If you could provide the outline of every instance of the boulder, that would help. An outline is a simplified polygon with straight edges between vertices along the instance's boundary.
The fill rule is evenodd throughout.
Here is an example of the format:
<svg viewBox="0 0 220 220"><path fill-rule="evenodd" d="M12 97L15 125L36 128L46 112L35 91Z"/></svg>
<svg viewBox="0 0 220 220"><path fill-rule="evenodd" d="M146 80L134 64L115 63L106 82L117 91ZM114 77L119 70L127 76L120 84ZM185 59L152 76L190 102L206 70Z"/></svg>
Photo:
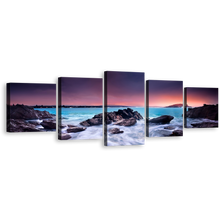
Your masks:
<svg viewBox="0 0 220 220"><path fill-rule="evenodd" d="M67 130L68 133L75 133L80 132L86 130L86 128L84 127L77 127L73 126L75 127L69 127Z"/></svg>
<svg viewBox="0 0 220 220"><path fill-rule="evenodd" d="M110 112L106 112L105 115L105 124L111 124L112 122L116 122L120 121L124 119L129 119L133 118L134 119L130 120L130 124L132 121L135 125L136 121L136 120L140 120L143 119L143 118L140 113L136 112L138 111L134 111L130 108L126 108L128 109L122 109L124 110L119 109L118 111ZM86 120L82 122L79 123L83 126L89 127L90 126L100 125L102 124L103 114L102 113L95 115L93 118ZM124 121L124 123L128 123L128 121ZM134 120L135 118L135 122ZM128 126L130 126L129 124Z"/></svg>
<svg viewBox="0 0 220 220"><path fill-rule="evenodd" d="M58 139L61 140L67 140L71 138L71 136L69 134L65 133L61 133L60 135L59 133Z"/></svg>
<svg viewBox="0 0 220 220"><path fill-rule="evenodd" d="M186 117L191 118L204 118L212 120L218 120L218 105L205 105L201 107L192 108L188 108L188 111L186 111Z"/></svg>
<svg viewBox="0 0 220 220"><path fill-rule="evenodd" d="M181 130L174 130L170 136L183 136L183 131Z"/></svg>
<svg viewBox="0 0 220 220"><path fill-rule="evenodd" d="M114 129L109 129L109 132L112 134L116 134L123 133L125 132L117 128L112 128Z"/></svg>
<svg viewBox="0 0 220 220"><path fill-rule="evenodd" d="M56 129L56 122L47 120L42 120L44 121L39 124L44 127L46 129Z"/></svg>
<svg viewBox="0 0 220 220"><path fill-rule="evenodd" d="M89 119L85 121L79 123L83 126L89 127L87 126L101 125L102 123L102 118L94 118L94 117L91 119Z"/></svg>
<svg viewBox="0 0 220 220"><path fill-rule="evenodd" d="M218 127L218 122L203 122L201 123L196 123L190 124L195 128L209 128Z"/></svg>
<svg viewBox="0 0 220 220"><path fill-rule="evenodd" d="M174 117L169 115L163 115L161 116L156 118L150 119L148 119L148 122L152 123L165 124L170 123L170 121L174 119Z"/></svg>
<svg viewBox="0 0 220 220"><path fill-rule="evenodd" d="M144 119L143 118L140 113L139 113L136 111L134 111L133 117L138 120Z"/></svg>
<svg viewBox="0 0 220 220"><path fill-rule="evenodd" d="M21 119L11 119L7 121L7 131L10 132L34 132L39 131L41 130L37 129L35 125L27 122L25 120Z"/></svg>
<svg viewBox="0 0 220 220"><path fill-rule="evenodd" d="M27 120L34 119L40 119L53 118L53 114L52 116L49 112L45 111L34 110L34 108L29 106L21 105L16 105L14 106L9 106L7 114L8 114L8 118L13 119L23 119Z"/></svg>
<svg viewBox="0 0 220 220"><path fill-rule="evenodd" d="M137 123L135 122L137 122L135 118L131 118L127 119L123 119L118 121L114 123L114 125L127 126L131 126L135 124Z"/></svg>

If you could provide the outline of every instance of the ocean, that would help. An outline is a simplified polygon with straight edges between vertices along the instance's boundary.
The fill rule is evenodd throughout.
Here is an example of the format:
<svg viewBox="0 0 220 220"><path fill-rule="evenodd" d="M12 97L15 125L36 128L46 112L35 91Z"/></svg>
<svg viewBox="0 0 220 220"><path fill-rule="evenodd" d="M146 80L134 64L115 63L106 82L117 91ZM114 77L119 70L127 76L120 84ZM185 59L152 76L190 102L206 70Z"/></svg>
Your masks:
<svg viewBox="0 0 220 220"><path fill-rule="evenodd" d="M107 130L114 128L118 128L124 131L124 133L118 134L111 134L107 132L107 146L132 145L140 145L144 144L145 138L145 107L131 107L134 111L138 111L142 115L144 119L138 121L134 126L128 127L113 125L111 124L107 125ZM153 118L158 117L162 115L170 115L175 118L168 124L160 124L162 125L154 124L149 124L149 137L161 137L170 135L174 131L172 130L182 129L183 125L183 118L182 116L183 112L183 108L165 108L149 107L149 119ZM62 124L69 125L73 125L81 127L80 122L92 118L94 115L102 113L102 108L61 108ZM88 127L85 131L74 133L68 133L73 137L70 139L102 139L103 135L103 126L101 125ZM44 111L44 110L56 115L56 108L34 108L37 110ZM128 107L108 107L107 110L108 112L117 111ZM200 122L200 119L186 119L190 122ZM163 128L167 126L171 126L174 127L171 131ZM61 133L66 133L67 126L66 128L61 129Z"/></svg>
<svg viewBox="0 0 220 220"><path fill-rule="evenodd" d="M183 108L164 108L154 107L150 107L149 110L149 119L150 119L162 116L163 115L169 115L174 117L174 119L168 124L156 124L150 123L149 126L149 137L160 137L169 136L175 130L182 130L183 128ZM167 126L171 126L174 128L170 130L163 128Z"/></svg>
<svg viewBox="0 0 220 220"><path fill-rule="evenodd" d="M108 146L117 145L139 145L144 144L145 128L145 108L141 107L130 107L135 111L137 111L143 116L144 120L139 120L134 126L128 127L112 125L112 124L108 125L107 129L115 128L116 127L125 132L117 135L108 133ZM183 118L182 116L183 112L183 108L169 108L149 107L149 119L158 117L162 115L170 115L175 118L168 124L160 124L162 125L154 124L149 124L149 137L160 137L169 136L174 130L178 130L183 128ZM61 110L62 124L71 125L82 127L79 123L83 121L91 118L97 114L102 113L102 108L62 108ZM103 126L101 125L89 127L84 131L76 133L69 133L73 137L70 139L102 139L103 135ZM212 120L206 119L197 119L187 118L187 128L192 128L191 123L212 122ZM43 111L47 111L52 114L56 115L56 108L33 108L36 110ZM108 107L107 110L108 112L117 111L128 107ZM171 126L175 128L168 130L163 128L167 126ZM60 132L66 133L67 128L63 128ZM43 120L36 119L38 120L27 120L30 121L35 121L42 122ZM38 128L43 128L40 124Z"/></svg>
<svg viewBox="0 0 220 220"><path fill-rule="evenodd" d="M145 120L139 120L136 125L129 127L110 125L108 125L108 129L114 127L118 127L125 132L121 134L115 134L113 135L108 133L108 146L113 145L137 145L144 144L145 136ZM102 108L61 108L61 123L65 125L73 125L81 127L80 122L92 118L94 115L102 113ZM74 133L68 133L73 137L70 139L103 139L103 125L99 125L95 126L88 127L85 131ZM137 111L144 117L145 115L145 108L136 108L132 107L133 111ZM107 112L117 111L120 109L124 109L127 107L109 107ZM67 127L61 129L61 133L66 133Z"/></svg>

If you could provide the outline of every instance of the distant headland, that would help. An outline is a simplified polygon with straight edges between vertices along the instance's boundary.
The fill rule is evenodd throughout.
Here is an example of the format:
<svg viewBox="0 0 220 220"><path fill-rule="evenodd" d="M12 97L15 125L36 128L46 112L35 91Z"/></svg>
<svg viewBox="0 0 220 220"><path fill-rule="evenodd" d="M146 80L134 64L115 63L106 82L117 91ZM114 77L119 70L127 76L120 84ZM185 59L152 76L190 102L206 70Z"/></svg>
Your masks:
<svg viewBox="0 0 220 220"><path fill-rule="evenodd" d="M165 108L182 108L183 106L183 104L172 104L174 105L165 106ZM188 105L185 107L190 107Z"/></svg>

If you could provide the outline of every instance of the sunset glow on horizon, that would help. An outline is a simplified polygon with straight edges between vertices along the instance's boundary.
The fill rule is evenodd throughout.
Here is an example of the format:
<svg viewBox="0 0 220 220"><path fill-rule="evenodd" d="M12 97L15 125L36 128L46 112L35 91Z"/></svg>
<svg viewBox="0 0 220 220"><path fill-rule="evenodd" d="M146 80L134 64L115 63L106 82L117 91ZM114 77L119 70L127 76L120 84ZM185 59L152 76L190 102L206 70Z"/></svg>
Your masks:
<svg viewBox="0 0 220 220"><path fill-rule="evenodd" d="M205 104L209 105L218 104L218 88L199 88L193 87L189 88L189 87L184 89L186 89L186 98L188 106L195 107L203 106Z"/></svg>
<svg viewBox="0 0 220 220"><path fill-rule="evenodd" d="M149 80L148 83L149 87L148 90L149 94L147 94L149 98L149 107L164 107L169 106L175 104L183 104L183 82L181 81L176 81L156 80Z"/></svg>

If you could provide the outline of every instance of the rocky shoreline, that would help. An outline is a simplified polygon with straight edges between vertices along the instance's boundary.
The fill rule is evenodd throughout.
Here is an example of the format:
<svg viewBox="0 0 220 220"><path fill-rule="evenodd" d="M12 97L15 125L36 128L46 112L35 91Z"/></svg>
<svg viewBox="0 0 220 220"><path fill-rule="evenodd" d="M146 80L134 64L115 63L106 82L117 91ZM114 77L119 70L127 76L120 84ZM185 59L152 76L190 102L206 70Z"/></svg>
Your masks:
<svg viewBox="0 0 220 220"><path fill-rule="evenodd" d="M23 105L16 105L12 106L7 106L7 131L10 132L32 132L51 131L55 131L56 129L56 115L50 114L49 112L36 110L32 107Z"/></svg>
<svg viewBox="0 0 220 220"><path fill-rule="evenodd" d="M33 106L17 105L12 106L7 106L7 132L33 132L52 131L56 131L56 119L55 115L51 114L47 111L43 111L35 110ZM198 123L198 122L189 124L194 128L209 128L218 127L218 105L205 105L201 107L189 108L185 113L185 118L198 119L208 119L213 121L206 121ZM105 113L105 125L111 124L112 125L128 127L136 124L138 120L142 120L143 118L140 113L130 108L125 109L119 109L118 111L108 112ZM80 126L72 125L59 125L59 139L64 140L71 139L71 133L84 132L88 127L102 125L103 118L103 114L101 113L91 118L84 121L80 122ZM173 116L169 115L162 115L162 116L146 120L148 126L151 124L156 124L165 125L170 123L174 118ZM171 125L172 126L165 126L163 129L172 131L172 135L164 135L167 136L182 136L182 130ZM117 128L112 128L107 131L107 126L105 126L105 131L112 135L124 133L124 131ZM65 133L61 133L61 129L65 129Z"/></svg>
<svg viewBox="0 0 220 220"><path fill-rule="evenodd" d="M213 120L209 122L193 123L189 124L194 128L209 128L218 127L218 104L216 105L208 105L204 104L203 106L199 107L192 108L188 108L188 112L186 108L185 109L185 123L188 128L188 123L187 118L196 119L206 119Z"/></svg>
<svg viewBox="0 0 220 220"><path fill-rule="evenodd" d="M188 111L185 111L185 116L188 118L202 118L218 121L218 104L216 105L208 105L204 104L202 107L188 108Z"/></svg>
<svg viewBox="0 0 220 220"><path fill-rule="evenodd" d="M70 129L68 128L66 133L61 133L60 135L60 139L63 140L67 140L71 138L70 134L68 137L67 133L80 132L86 130L88 126L89 127L99 125L103 125L103 119L105 124L110 124L122 126L132 126L136 124L138 120L143 119L143 118L140 113L137 112L130 108L126 109L120 110L112 112L108 112L104 114L102 113L96 115L92 118L81 122L79 123L84 127L78 127L73 125L69 125L67 126L72 128ZM110 129L107 131L111 134L117 134L124 133L124 131L119 129L120 128L112 128L114 129Z"/></svg>

